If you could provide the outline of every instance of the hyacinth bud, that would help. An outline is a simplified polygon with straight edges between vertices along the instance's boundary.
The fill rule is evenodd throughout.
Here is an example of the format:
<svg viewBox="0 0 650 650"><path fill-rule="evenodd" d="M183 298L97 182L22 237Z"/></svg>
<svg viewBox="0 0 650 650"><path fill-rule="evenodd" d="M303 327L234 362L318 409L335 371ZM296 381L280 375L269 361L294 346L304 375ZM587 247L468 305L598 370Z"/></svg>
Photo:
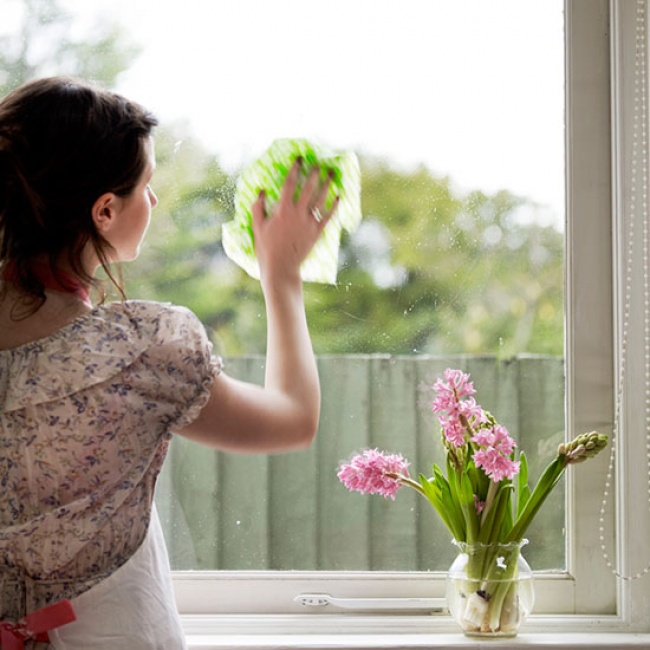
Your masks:
<svg viewBox="0 0 650 650"><path fill-rule="evenodd" d="M608 435L593 431L581 434L571 441L567 443L560 444L558 448L558 455L565 456L565 460L566 464L576 464L593 457L599 453L607 444L608 440Z"/></svg>

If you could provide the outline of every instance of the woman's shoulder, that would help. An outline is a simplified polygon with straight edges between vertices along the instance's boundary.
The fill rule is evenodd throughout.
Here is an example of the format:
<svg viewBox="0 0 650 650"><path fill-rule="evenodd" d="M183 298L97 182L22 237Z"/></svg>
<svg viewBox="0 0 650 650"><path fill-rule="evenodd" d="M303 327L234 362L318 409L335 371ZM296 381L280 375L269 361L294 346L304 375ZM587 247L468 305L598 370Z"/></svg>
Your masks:
<svg viewBox="0 0 650 650"><path fill-rule="evenodd" d="M91 314L96 313L107 318L113 318L119 321L127 319L137 322L143 322L147 320L156 321L156 320L172 318L197 318L191 310L183 306L177 305L167 302L162 302L150 300L141 300L129 299L131 300L109 302L99 305L89 312Z"/></svg>
<svg viewBox="0 0 650 650"><path fill-rule="evenodd" d="M190 328L202 327L198 318L192 311L185 307L168 303L145 300L129 300L125 301L106 303L89 312L91 324L95 320L98 328L102 325L121 327L131 329L138 335L144 336L149 335L153 336L172 335Z"/></svg>
<svg viewBox="0 0 650 650"><path fill-rule="evenodd" d="M99 314L100 319L105 321L105 329L116 334L122 330L128 339L140 342L140 347L176 345L183 348L211 347L205 327L197 316L188 308L174 304L142 300L130 300L106 305L104 312Z"/></svg>
<svg viewBox="0 0 650 650"><path fill-rule="evenodd" d="M198 317L190 310L184 307L167 303L143 300L128 300L108 303L98 306L73 321L50 337L52 343L56 343L58 339L68 343L74 342L84 347L96 347L101 348L109 344L117 345L122 341L127 348L135 344L140 348L149 344L158 344L171 340L187 337L205 336L205 330Z"/></svg>
<svg viewBox="0 0 650 650"><path fill-rule="evenodd" d="M6 408L58 398L107 380L119 373L145 355L151 356L159 365L175 355L191 355L198 349L207 357L211 349L205 330L198 318L188 308L152 301L131 300L122 302L111 302L94 308L48 337L0 353L0 405L3 401Z"/></svg>
<svg viewBox="0 0 650 650"><path fill-rule="evenodd" d="M187 308L167 303L142 300L129 300L105 303L90 309L54 330L36 337L24 343L0 350L0 356L20 356L27 354L40 353L63 346L69 347L72 343L86 349L111 342L144 342L148 339L172 335L176 332L191 328L200 330L202 326L198 318Z"/></svg>

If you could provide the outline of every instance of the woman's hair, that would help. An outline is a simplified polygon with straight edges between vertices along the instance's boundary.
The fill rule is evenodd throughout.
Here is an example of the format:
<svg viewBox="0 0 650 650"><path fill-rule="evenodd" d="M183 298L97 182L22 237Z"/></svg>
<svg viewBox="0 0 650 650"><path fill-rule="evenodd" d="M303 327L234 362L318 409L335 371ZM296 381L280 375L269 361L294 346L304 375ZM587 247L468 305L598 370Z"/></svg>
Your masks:
<svg viewBox="0 0 650 650"><path fill-rule="evenodd" d="M108 256L111 246L96 228L90 211L96 200L107 191L124 197L134 189L143 174L147 160L145 141L157 124L156 118L141 106L115 93L99 89L76 79L53 77L28 82L6 96L0 103L0 269L12 264L19 289L36 302L36 310L45 302L44 288L29 266L37 259L45 259L53 270L62 259L82 282L97 286L96 282L82 266L82 251L89 242L107 275L124 298L124 292L108 268Z"/></svg>

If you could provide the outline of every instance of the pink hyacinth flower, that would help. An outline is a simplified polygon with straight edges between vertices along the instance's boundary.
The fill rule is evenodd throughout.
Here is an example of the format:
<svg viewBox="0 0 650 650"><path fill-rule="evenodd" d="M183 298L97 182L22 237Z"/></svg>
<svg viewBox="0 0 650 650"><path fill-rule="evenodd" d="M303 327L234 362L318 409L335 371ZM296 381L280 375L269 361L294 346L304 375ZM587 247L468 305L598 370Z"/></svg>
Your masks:
<svg viewBox="0 0 650 650"><path fill-rule="evenodd" d="M447 368L443 374L443 379L438 379L434 384L433 389L441 400L441 403L456 402L463 397L470 396L476 393L473 387L473 382L469 382L470 375L459 370L451 369Z"/></svg>
<svg viewBox="0 0 650 650"><path fill-rule="evenodd" d="M436 394L432 409L437 415L445 436L453 446L460 447L466 443L466 428L463 424L463 417L465 422L484 422L486 418L481 406L477 404L472 396L475 392L473 385L469 380L470 375L459 370L448 369L444 371L443 378L436 381L433 387Z"/></svg>
<svg viewBox="0 0 650 650"><path fill-rule="evenodd" d="M473 458L475 464L477 468L482 468L486 475L496 483L506 478L510 479L518 473L520 468L520 462L511 460L509 457L502 454L492 446L488 448L482 448L475 452Z"/></svg>
<svg viewBox="0 0 650 650"><path fill-rule="evenodd" d="M508 430L502 425L496 424L491 428L485 428L481 429L472 437L472 441L481 447L492 448L496 449L501 454L508 456L512 453L516 446L516 444L509 434Z"/></svg>
<svg viewBox="0 0 650 650"><path fill-rule="evenodd" d="M399 454L387 454L376 449L367 449L352 457L349 462L341 464L337 475L343 484L351 490L366 494L380 494L395 501L395 496L402 484L396 475L408 477L408 469L409 463Z"/></svg>
<svg viewBox="0 0 650 650"><path fill-rule="evenodd" d="M447 418L446 416L440 415L438 419L442 427L445 438L455 447L460 447L466 443L466 431L458 418Z"/></svg>
<svg viewBox="0 0 650 650"><path fill-rule="evenodd" d="M473 397L469 397L459 402L459 415L462 415L468 422L472 422L475 426L478 423L486 422L487 418L481 406L477 403Z"/></svg>

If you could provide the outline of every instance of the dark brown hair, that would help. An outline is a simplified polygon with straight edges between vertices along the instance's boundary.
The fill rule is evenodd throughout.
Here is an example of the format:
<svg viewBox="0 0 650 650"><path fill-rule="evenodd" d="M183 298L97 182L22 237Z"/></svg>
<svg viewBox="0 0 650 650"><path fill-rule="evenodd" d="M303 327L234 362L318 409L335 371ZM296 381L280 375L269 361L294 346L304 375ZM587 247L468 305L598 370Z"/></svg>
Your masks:
<svg viewBox="0 0 650 650"><path fill-rule="evenodd" d="M81 253L90 241L103 268L122 296L123 290L110 271L108 263L109 244L97 230L91 216L91 209L96 199L108 191L124 197L134 189L143 174L146 164L145 141L157 124L156 118L141 106L115 93L99 89L76 79L53 77L28 82L5 97L0 104L0 269L11 263L17 271L17 283L21 291L34 300L38 309L45 299L44 287L30 270L30 264L37 259L46 259L54 272L57 264L63 259L82 282L99 285L82 266Z"/></svg>

